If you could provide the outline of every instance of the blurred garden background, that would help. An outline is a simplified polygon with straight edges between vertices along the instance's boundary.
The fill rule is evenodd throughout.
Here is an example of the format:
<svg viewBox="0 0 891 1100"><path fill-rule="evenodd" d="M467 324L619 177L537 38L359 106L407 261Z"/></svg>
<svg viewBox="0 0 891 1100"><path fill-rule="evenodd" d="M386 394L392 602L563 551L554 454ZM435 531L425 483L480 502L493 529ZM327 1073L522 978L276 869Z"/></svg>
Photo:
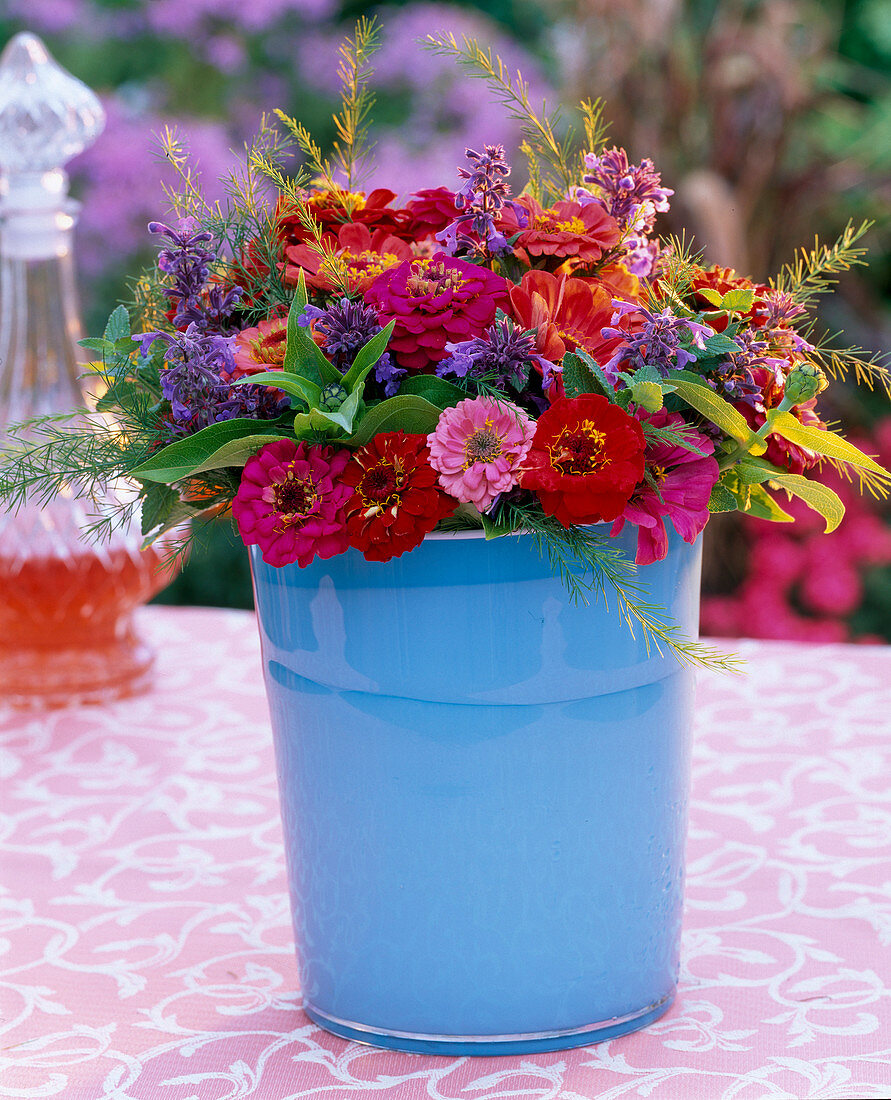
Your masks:
<svg viewBox="0 0 891 1100"><path fill-rule="evenodd" d="M103 95L109 126L95 146L71 164L74 191L84 204L77 238L81 293L88 331L96 331L126 289L126 275L154 257L145 223L167 214L160 180L173 178L159 153L156 135L169 124L188 142L208 193L221 194L216 182L257 126L261 112L277 106L303 119L323 145L331 136L337 45L358 15L376 13L383 24L383 46L375 62L377 184L400 193L453 181L466 145L497 141L516 151L518 130L480 84L418 46L417 39L441 29L479 37L527 77L536 97L571 104L586 96L606 98L611 140L626 147L634 162L650 155L676 195L661 228L694 236L707 259L763 281L815 236L832 241L850 218L876 220L868 239L871 266L848 273L820 317L823 328L845 331L845 342L876 350L889 347L891 148L891 14L885 0L493 0L477 3L398 2L380 6L354 0L4 0L0 5L0 43L24 28L40 34L60 62ZM791 504L801 522L779 526L734 515L716 517L707 529L702 627L711 634L835 641L891 641L891 510L886 502L863 498L830 471L824 478L844 497L849 513L838 531L823 537L817 516ZM213 527L179 580L160 597L165 602L251 606L247 556L224 520ZM887 466L891 461L891 414L886 393L835 385L819 410L828 423L843 417L852 440Z"/></svg>

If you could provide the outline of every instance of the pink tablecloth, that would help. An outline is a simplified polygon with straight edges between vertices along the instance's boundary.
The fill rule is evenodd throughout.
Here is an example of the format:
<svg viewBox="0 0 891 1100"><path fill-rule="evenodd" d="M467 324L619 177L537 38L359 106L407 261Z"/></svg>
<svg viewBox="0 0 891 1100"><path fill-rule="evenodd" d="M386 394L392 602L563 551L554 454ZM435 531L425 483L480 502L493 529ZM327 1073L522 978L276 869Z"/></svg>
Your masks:
<svg viewBox="0 0 891 1100"><path fill-rule="evenodd" d="M141 621L160 652L157 681L165 690L106 708L0 718L0 1097L77 1100L208 1100L318 1098L582 1100L640 1096L658 1100L891 1097L891 648L742 643L749 678L700 677L683 967L677 1004L647 1031L578 1050L514 1058L455 1059L386 1053L331 1037L302 1015L287 901L270 738L253 617L239 612L149 609Z"/></svg>

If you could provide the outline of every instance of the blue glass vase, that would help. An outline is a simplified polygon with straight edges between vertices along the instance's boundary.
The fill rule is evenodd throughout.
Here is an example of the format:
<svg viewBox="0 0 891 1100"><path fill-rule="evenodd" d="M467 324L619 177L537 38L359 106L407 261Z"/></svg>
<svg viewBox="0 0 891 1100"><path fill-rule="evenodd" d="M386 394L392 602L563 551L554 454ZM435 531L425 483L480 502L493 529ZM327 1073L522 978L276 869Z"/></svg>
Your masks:
<svg viewBox="0 0 891 1100"><path fill-rule="evenodd" d="M307 1015L335 1034L388 1048L449 1055L508 1054L568 1048L616 1036L651 1023L671 1005L677 981L693 696L692 672L633 637L614 605L574 603L528 535L492 540L465 533L430 537L416 550L384 564L368 562L355 550L306 568L269 566L252 550L253 576L275 745L298 961ZM697 631L701 548L673 538L665 561L641 569L642 588L691 638ZM617 541L633 557L635 528Z"/></svg>

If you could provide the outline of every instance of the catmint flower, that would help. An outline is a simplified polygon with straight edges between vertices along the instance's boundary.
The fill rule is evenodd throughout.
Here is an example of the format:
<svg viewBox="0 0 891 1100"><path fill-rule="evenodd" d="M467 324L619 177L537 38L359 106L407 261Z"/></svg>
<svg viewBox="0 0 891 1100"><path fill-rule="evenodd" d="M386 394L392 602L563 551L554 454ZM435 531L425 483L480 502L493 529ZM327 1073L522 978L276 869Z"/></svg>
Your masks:
<svg viewBox="0 0 891 1100"><path fill-rule="evenodd" d="M307 304L297 322L303 327L312 327L324 339L324 349L335 367L342 373L348 372L362 346L383 330L373 308L360 300L353 301L343 296L339 302L333 302L324 309ZM385 396L393 396L398 388L399 383L407 372L393 364L389 353L385 352L373 367L376 381L384 387Z"/></svg>
<svg viewBox="0 0 891 1100"><path fill-rule="evenodd" d="M644 236L653 230L656 213L669 210L668 200L675 192L661 186L661 176L650 159L646 158L638 165L630 165L625 149L614 147L599 154L590 153L585 155L585 164L589 171L583 178L584 183L594 185L597 190L593 193L583 188L575 188L574 197L579 203L598 202L619 224L620 228L636 236Z"/></svg>
<svg viewBox="0 0 891 1100"><path fill-rule="evenodd" d="M603 366L604 372L613 384L617 380L620 367L631 373L644 366L653 366L663 378L675 370L682 369L697 358L687 347L693 346L704 350L706 338L715 334L709 326L684 318L678 318L667 308L656 314L641 305L614 299L612 304L615 311L611 320L614 327L621 317L631 313L640 313L646 320L639 331L633 333L613 327L602 328L602 335L607 338L618 338L623 341L609 362Z"/></svg>
<svg viewBox="0 0 891 1100"><path fill-rule="evenodd" d="M213 423L238 417L272 419L281 414L287 403L274 390L262 385L232 385L228 380L236 369L232 348L235 338L203 333L197 324L191 323L185 331L144 333L133 336L143 356L147 355L154 341L160 339L167 343L160 379L162 394L171 404L169 427L174 436L191 434Z"/></svg>
<svg viewBox="0 0 891 1100"><path fill-rule="evenodd" d="M509 385L518 391L525 386L531 364L537 365L542 371L544 389L550 384L558 367L537 353L535 342L535 331L523 331L509 319L505 318L492 326L483 336L466 341L446 344L446 349L451 354L437 365L436 372L439 376L450 374L459 378L480 377L498 387Z"/></svg>
<svg viewBox="0 0 891 1100"><path fill-rule="evenodd" d="M195 218L182 218L177 230L158 221L149 222L148 228L151 233L166 236L171 244L162 248L158 256L159 269L173 278L174 285L164 289L164 295L176 306L172 321L176 328L185 328L194 323L201 331L227 332L230 327L230 317L242 294L242 287L224 288L217 284L207 291L206 286L215 252L202 246L213 239L210 231L198 231Z"/></svg>
<svg viewBox="0 0 891 1100"><path fill-rule="evenodd" d="M464 183L455 196L455 206L462 213L435 237L449 254L481 252L491 254L510 252L510 247L506 238L496 227L497 216L505 206L511 207L522 219L521 224L526 225L528 220L526 212L509 198L510 186L507 181L511 171L502 145L484 145L482 154L469 148L464 152L472 168L458 167L458 173Z"/></svg>

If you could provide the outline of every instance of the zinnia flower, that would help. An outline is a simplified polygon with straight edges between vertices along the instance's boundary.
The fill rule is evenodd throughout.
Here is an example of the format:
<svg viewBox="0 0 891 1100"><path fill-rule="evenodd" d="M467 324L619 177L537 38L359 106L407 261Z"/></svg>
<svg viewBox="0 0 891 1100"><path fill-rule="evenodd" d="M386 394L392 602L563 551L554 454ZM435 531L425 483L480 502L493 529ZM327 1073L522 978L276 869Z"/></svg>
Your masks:
<svg viewBox="0 0 891 1100"><path fill-rule="evenodd" d="M602 207L593 203L587 206L570 200L563 200L548 208L544 208L530 196L521 196L516 205L522 208L519 213L527 212L526 227L516 211L506 207L497 226L507 237L520 233L513 249L523 251L533 257L550 256L561 258L573 257L585 265L595 263L607 251L615 246L619 239L619 228L616 222Z"/></svg>
<svg viewBox="0 0 891 1100"><path fill-rule="evenodd" d="M385 229L377 229L372 234L365 225L347 223L338 227L336 237L329 233L324 235L323 243L334 250L341 268L345 273L350 291L364 291L379 274L412 256L411 246ZM287 246L285 252L287 263L283 271L284 282L294 285L298 282L301 268L304 272L307 286L315 289L334 290L338 284L324 257L306 242Z"/></svg>
<svg viewBox="0 0 891 1100"><path fill-rule="evenodd" d="M447 355L446 343L463 341L482 334L494 322L496 309L507 304L507 282L488 269L440 254L428 259L407 260L376 278L364 295L366 302L374 306L381 326L394 319L396 324L388 346L399 366L414 371L429 370Z"/></svg>
<svg viewBox="0 0 891 1100"><path fill-rule="evenodd" d="M296 561L302 567L307 566L316 556L326 559L344 551L348 546L344 507L352 492L341 476L350 457L349 451L282 440L266 445L246 462L240 485L232 504L232 512L245 545L259 545L264 561L273 566L283 566Z"/></svg>
<svg viewBox="0 0 891 1100"><path fill-rule="evenodd" d="M619 340L602 337L602 329L610 324L613 313L612 301L608 292L596 284L580 279L554 275L544 271L534 270L524 274L521 284L510 289L510 313L523 329L536 329L536 349L548 362L561 363L565 352L581 347L599 362L604 362L618 345Z"/></svg>
<svg viewBox="0 0 891 1100"><path fill-rule="evenodd" d="M701 456L664 440L651 441L646 453L646 465L656 483L658 492L646 481L640 485L611 529L611 535L617 535L627 521L638 526L637 564L647 564L665 558L668 547L665 519L669 520L683 540L692 544L705 526L709 517L708 502L712 489L720 474L718 463L714 458ZM662 410L646 418L654 427L678 429L686 424L681 416ZM691 443L710 456L714 449L713 441L687 427L684 435Z"/></svg>
<svg viewBox="0 0 891 1100"><path fill-rule="evenodd" d="M532 446L526 458L520 481L522 487L536 492L546 514L554 516L564 526L617 519L643 476L645 441L639 422L601 395L584 394L574 398L559 397L538 419Z"/></svg>
<svg viewBox="0 0 891 1100"><path fill-rule="evenodd" d="M407 211L393 208L389 205L396 196L394 192L386 189L375 189L366 196L362 192L348 194L344 191L317 190L307 194L306 203L315 218L325 230L336 233L340 225L349 222L366 226L371 233L380 228L400 238L411 240L410 229L411 216ZM281 198L276 213L277 232L284 245L291 245L306 241L310 236L293 207L286 199Z"/></svg>
<svg viewBox="0 0 891 1100"><path fill-rule="evenodd" d="M285 317L260 320L258 325L243 330L236 334L233 347L234 370L232 375L233 379L274 369L281 369L283 365L287 336L287 321Z"/></svg>
<svg viewBox="0 0 891 1100"><path fill-rule="evenodd" d="M433 236L442 230L458 216L458 210L455 204L455 193L447 188L446 187L423 189L414 193L409 200L406 207L411 216L410 231L415 241L421 241Z"/></svg>
<svg viewBox="0 0 891 1100"><path fill-rule="evenodd" d="M343 483L353 491L346 506L347 529L350 545L360 550L368 561L387 561L417 547L438 522L453 512L457 502L438 487L436 473L429 462L430 452L424 435L399 432L377 434L369 444L354 452L343 474Z"/></svg>
<svg viewBox="0 0 891 1100"><path fill-rule="evenodd" d="M430 463L439 474L439 483L453 497L462 502L474 504L480 512L487 511L497 496L517 485L519 468L531 446L534 424L523 410L509 402L485 396L464 400L442 412L435 431L426 437L430 450Z"/></svg>

